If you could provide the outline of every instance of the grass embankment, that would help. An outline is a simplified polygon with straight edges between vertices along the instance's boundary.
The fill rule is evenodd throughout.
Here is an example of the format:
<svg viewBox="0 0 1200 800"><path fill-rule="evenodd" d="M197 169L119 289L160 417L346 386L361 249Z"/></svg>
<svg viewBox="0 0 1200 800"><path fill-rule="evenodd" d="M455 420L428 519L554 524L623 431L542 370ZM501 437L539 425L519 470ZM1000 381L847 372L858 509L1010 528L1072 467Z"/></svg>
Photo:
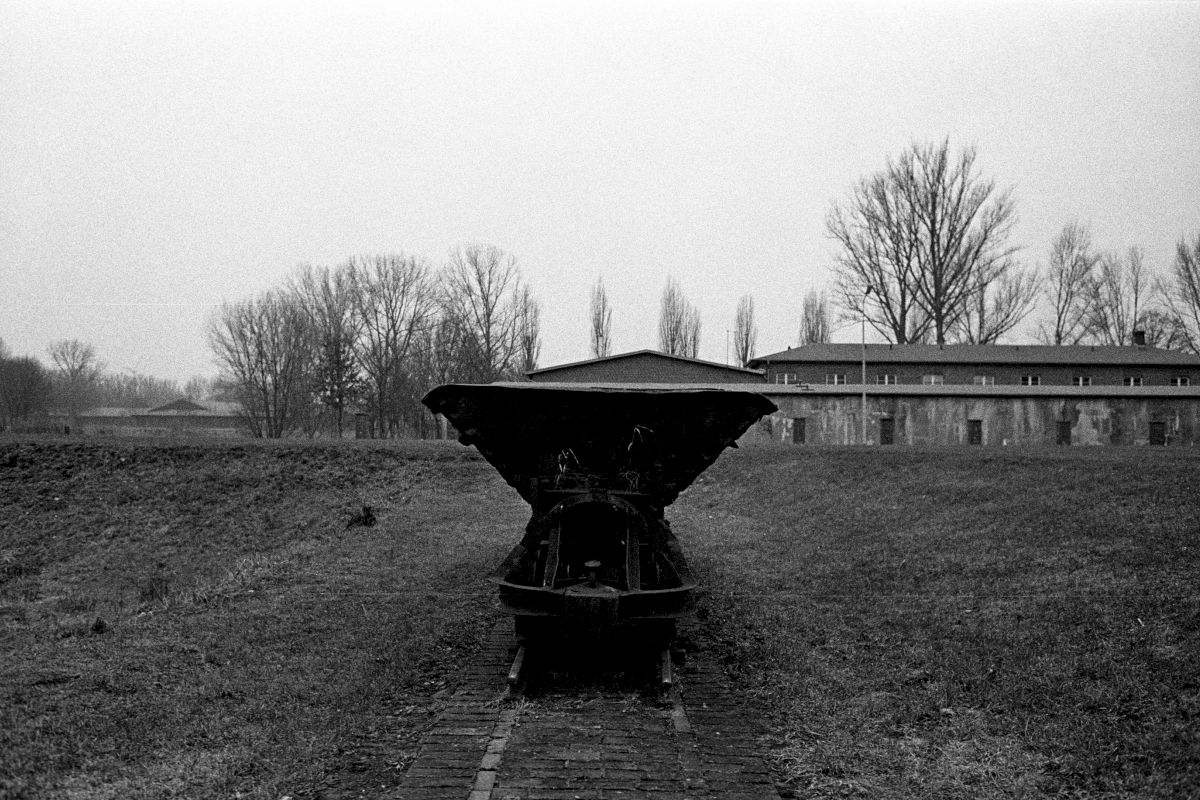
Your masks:
<svg viewBox="0 0 1200 800"><path fill-rule="evenodd" d="M338 797L393 785L413 754L417 738L454 686L456 666L478 645L495 614L485 577L521 534L528 508L471 449L445 443L372 446L85 444L27 442L0 447L0 797ZM703 583L701 642L724 658L736 682L768 710L778 734L774 755L781 774L805 797L1188 796L1200 782L1200 496L1200 457L1166 450L794 449L729 452L672 508L676 529ZM376 506L378 526L343 528L363 503Z"/></svg>
<svg viewBox="0 0 1200 800"><path fill-rule="evenodd" d="M777 734L775 764L801 797L1196 797L1200 792L1200 455L1160 449L1019 450L795 449L728 452L674 507L675 527L706 588L700 610L706 628L740 686L768 708Z"/></svg>
<svg viewBox="0 0 1200 800"><path fill-rule="evenodd" d="M485 576L510 548L527 517L524 503L473 451L451 443L369 446L87 444L25 442L0 445L0 797L78 797L95 798L349 796L395 784L412 755L419 735L454 684L456 665L476 647L495 614ZM375 506L377 526L344 528L363 503Z"/></svg>

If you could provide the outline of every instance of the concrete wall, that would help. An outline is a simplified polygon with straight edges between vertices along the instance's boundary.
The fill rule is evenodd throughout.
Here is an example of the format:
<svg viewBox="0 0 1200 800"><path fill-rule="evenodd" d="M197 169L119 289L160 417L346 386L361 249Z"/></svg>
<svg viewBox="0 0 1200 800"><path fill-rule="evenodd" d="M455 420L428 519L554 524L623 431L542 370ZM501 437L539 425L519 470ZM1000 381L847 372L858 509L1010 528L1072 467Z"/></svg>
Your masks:
<svg viewBox="0 0 1200 800"><path fill-rule="evenodd" d="M1013 365L1007 364L994 365L982 364L977 365L892 363L867 361L867 384L877 384L879 375L894 375L898 384L920 385L925 374L942 374L945 384L971 385L976 375L990 376L995 385L1020 385L1022 376L1038 375L1041 385L1071 385L1075 376L1088 376L1093 386L1122 386L1126 377L1139 377L1145 386L1169 386L1172 378L1186 377L1192 386L1200 385L1200 371L1188 367L1087 365L1067 366L1040 364ZM789 378L789 383L826 384L828 375L843 374L847 384L862 384L862 361L823 363L797 363L775 362L768 365L766 381L775 384L778 375L786 373L796 378Z"/></svg>
<svg viewBox="0 0 1200 800"><path fill-rule="evenodd" d="M1200 443L1200 397L999 397L868 395L867 436L869 444L880 444L881 420L892 419L895 445L967 445L970 420L980 421L983 445L1026 444L1056 444L1060 421L1069 422L1071 445L1149 445L1152 422L1162 423L1167 446L1194 446ZM799 393L788 395L770 395L780 410L747 432L742 441L749 444L773 442L791 444L797 427L803 423L805 445L859 444L862 438L862 396Z"/></svg>

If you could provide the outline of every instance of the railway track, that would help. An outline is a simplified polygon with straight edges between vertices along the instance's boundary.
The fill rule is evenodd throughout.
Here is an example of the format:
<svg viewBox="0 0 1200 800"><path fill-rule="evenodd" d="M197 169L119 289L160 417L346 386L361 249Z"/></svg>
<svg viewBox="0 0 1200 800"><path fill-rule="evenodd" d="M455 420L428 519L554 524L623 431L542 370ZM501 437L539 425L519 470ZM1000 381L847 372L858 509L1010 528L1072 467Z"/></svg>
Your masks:
<svg viewBox="0 0 1200 800"><path fill-rule="evenodd" d="M645 800L682 800L686 798L780 800L761 751L762 727L752 711L736 699L720 670L698 653L672 667L670 685L664 690L662 664L654 648L600 651L586 663L531 645L526 651L521 677L514 693L507 680L519 644L509 619L497 624L480 656L465 667L464 683L422 741L421 749L391 797L409 800L550 800L554 798L641 798Z"/></svg>

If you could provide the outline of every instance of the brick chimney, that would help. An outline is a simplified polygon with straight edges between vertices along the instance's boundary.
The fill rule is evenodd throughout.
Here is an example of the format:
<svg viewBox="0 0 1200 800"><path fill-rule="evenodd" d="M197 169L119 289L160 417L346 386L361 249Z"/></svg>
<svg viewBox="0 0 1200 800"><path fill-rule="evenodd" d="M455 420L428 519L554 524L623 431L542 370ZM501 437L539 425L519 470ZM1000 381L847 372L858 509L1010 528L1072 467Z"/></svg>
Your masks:
<svg viewBox="0 0 1200 800"><path fill-rule="evenodd" d="M1146 347L1145 332L1144 330L1134 330L1132 334L1134 347L1144 348Z"/></svg>

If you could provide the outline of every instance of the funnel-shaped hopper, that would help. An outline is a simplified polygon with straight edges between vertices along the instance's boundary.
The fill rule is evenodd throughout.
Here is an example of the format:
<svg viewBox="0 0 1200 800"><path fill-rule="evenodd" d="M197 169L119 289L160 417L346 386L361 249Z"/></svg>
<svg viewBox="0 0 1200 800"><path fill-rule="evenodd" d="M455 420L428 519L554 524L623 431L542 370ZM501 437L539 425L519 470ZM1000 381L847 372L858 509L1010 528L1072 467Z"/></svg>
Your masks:
<svg viewBox="0 0 1200 800"><path fill-rule="evenodd" d="M445 415L460 432L460 442L473 445L531 505L535 505L535 479L554 475L561 486L574 485L595 490L632 491L651 496L660 508L666 506L761 417L776 410L774 403L759 394L741 391L678 389L606 388L557 384L524 383L479 385L444 385L433 390L422 400L433 412Z"/></svg>
<svg viewBox="0 0 1200 800"><path fill-rule="evenodd" d="M635 622L669 623L687 611L695 582L677 539L663 515L663 509L747 429L776 406L756 393L715 390L628 388L526 383L522 384L442 385L422 400L432 411L445 415L460 432L460 442L474 445L533 508L523 539L490 577L499 587L501 604L517 617L517 633L548 617L590 627Z"/></svg>

